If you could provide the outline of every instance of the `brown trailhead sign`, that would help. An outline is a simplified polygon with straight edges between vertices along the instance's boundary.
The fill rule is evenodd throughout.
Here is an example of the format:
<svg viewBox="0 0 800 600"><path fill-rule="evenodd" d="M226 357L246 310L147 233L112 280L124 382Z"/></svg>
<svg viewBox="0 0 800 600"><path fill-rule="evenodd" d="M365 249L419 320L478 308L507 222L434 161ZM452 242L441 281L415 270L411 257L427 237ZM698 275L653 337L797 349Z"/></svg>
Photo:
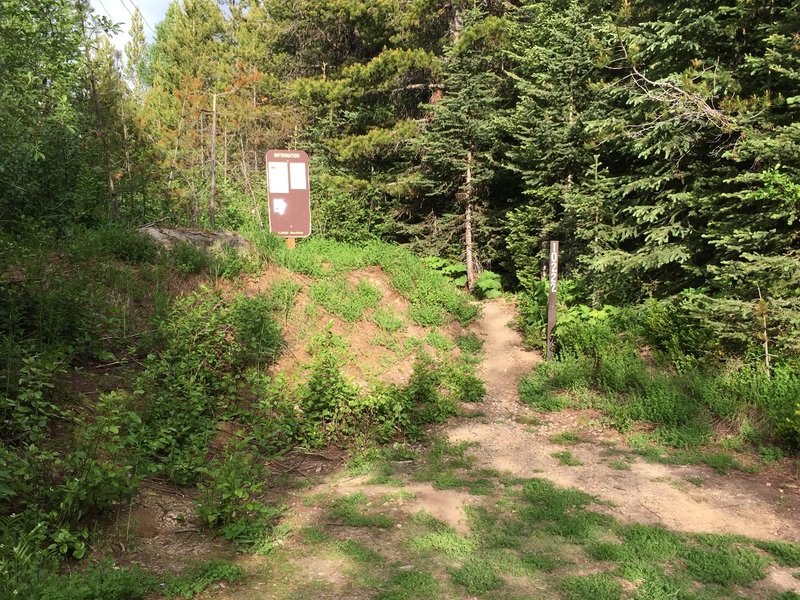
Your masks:
<svg viewBox="0 0 800 600"><path fill-rule="evenodd" d="M305 151L299 150L269 150L266 156L267 166L269 215L270 231L276 235L293 238L310 236L311 231L308 157Z"/></svg>

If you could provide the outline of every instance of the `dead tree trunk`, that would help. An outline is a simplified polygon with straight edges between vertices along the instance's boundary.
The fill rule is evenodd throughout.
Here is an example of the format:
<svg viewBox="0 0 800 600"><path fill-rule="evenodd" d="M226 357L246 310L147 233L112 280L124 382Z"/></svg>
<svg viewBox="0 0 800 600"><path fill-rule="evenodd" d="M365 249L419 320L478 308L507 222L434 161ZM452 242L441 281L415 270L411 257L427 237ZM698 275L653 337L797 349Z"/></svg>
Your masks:
<svg viewBox="0 0 800 600"><path fill-rule="evenodd" d="M241 142L241 152L240 156L241 160L241 168L246 187L252 198L254 211L259 228L263 229L264 226L258 201L250 181L247 170L247 161L245 156L243 139Z"/></svg>
<svg viewBox="0 0 800 600"><path fill-rule="evenodd" d="M116 220L118 216L118 205L111 163L110 152L108 144L106 125L100 108L98 96L96 79L92 66L90 52L88 45L86 49L90 87L92 102L100 138L102 151L104 158L107 184L110 200L110 215L112 220Z"/></svg>
<svg viewBox="0 0 800 600"><path fill-rule="evenodd" d="M121 103L121 116L123 128L123 142L127 177L128 193L128 202L131 208L129 210L133 211L133 197L132 170L130 152L129 148L128 133L124 103L124 98Z"/></svg>
<svg viewBox="0 0 800 600"><path fill-rule="evenodd" d="M473 160L472 151L467 151L465 186L465 248L467 288L471 293L474 289L475 283L475 278L473 252L472 210L473 195L472 182L472 168Z"/></svg>
<svg viewBox="0 0 800 600"><path fill-rule="evenodd" d="M216 138L217 116L217 94L214 92L212 104L212 124L211 133L210 156L210 192L209 203L210 225L213 229L215 225L216 200L215 196L216 192Z"/></svg>

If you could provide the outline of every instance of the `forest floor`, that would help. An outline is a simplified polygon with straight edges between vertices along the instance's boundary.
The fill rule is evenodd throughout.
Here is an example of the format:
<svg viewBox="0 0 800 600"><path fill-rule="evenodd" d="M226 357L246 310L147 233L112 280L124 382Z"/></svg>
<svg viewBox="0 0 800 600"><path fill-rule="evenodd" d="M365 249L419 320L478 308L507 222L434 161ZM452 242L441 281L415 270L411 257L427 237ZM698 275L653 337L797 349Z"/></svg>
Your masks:
<svg viewBox="0 0 800 600"><path fill-rule="evenodd" d="M244 554L236 559L250 575L244 583L208 589L203 597L224 600L280 598L376 598L387 600L422 598L667 598L792 598L800 589L797 558L779 540L800 542L800 493L783 477L768 474L717 473L708 467L652 464L634 452L619 433L604 426L597 410L567 410L556 413L537 414L518 402L518 380L542 359L523 348L520 335L509 326L514 316L514 305L502 299L484 303L482 317L470 327L484 342L481 370L488 391L485 400L430 433L430 443L345 467L331 454L296 454L275 469L285 472L271 494L285 507L274 544L257 554ZM147 489L134 517L147 525L138 533L152 548L137 555L148 566L190 553L204 559L231 555L221 545L206 541L187 522L178 505L185 499L159 496L159 489Z"/></svg>

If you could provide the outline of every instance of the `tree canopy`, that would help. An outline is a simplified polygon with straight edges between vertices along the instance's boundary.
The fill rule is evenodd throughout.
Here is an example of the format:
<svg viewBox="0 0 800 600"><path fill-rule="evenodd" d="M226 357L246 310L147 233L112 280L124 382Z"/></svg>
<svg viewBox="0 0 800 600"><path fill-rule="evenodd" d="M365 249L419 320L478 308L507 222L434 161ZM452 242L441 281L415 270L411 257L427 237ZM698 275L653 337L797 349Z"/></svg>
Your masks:
<svg viewBox="0 0 800 600"><path fill-rule="evenodd" d="M531 290L537 286L544 242L560 239L564 272L577 281L579 294L592 303L635 303L651 297L679 304L689 313L714 322L720 335L741 338L755 302L769 300L771 326L793 353L800 313L795 291L800 281L798 219L800 151L798 109L800 4L792 0L707 0L700 2L529 0L514 2L304 0L296 4L263 0L219 4L212 0L172 1L151 45L146 43L141 15L136 13L123 57L105 39L112 26L82 3L6 0L0 22L0 66L4 74L0 110L0 216L10 229L31 219L52 228L113 217L138 222L167 217L178 223L209 224L209 201L214 195L218 227L259 226L265 194L264 153L272 147L304 147L312 156L315 230L328 238L358 240L380 237L469 266L473 275L487 268L502 275L507 287Z"/></svg>

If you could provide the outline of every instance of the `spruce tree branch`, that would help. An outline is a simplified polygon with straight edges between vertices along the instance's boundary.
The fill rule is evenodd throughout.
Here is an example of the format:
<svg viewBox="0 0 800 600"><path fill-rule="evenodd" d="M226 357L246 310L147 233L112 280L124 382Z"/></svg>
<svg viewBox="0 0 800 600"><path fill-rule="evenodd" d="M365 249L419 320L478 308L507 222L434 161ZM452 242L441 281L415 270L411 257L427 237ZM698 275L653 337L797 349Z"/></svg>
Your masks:
<svg viewBox="0 0 800 600"><path fill-rule="evenodd" d="M414 83L392 89L392 93L401 92L399 91L418 90L424 89L431 90L444 90L445 88L444 84L438 83Z"/></svg>
<svg viewBox="0 0 800 600"><path fill-rule="evenodd" d="M652 80L639 71L636 66L632 64L630 77L645 94L647 98L667 105L676 118L687 121L705 121L712 125L729 133L740 130L740 126L735 120L707 102L703 96L697 93L687 91L674 83L664 80Z"/></svg>
<svg viewBox="0 0 800 600"><path fill-rule="evenodd" d="M702 95L698 93L685 90L680 86L665 79L651 79L641 72L630 56L624 42L620 39L620 45L629 74L621 79L622 82L629 80L644 93L645 97L666 106L672 116L666 120L677 122L699 123L704 122L728 134L743 130L742 126L733 118L717 108ZM716 63L713 68L705 68L702 73L714 70L714 80L716 89L717 67Z"/></svg>

